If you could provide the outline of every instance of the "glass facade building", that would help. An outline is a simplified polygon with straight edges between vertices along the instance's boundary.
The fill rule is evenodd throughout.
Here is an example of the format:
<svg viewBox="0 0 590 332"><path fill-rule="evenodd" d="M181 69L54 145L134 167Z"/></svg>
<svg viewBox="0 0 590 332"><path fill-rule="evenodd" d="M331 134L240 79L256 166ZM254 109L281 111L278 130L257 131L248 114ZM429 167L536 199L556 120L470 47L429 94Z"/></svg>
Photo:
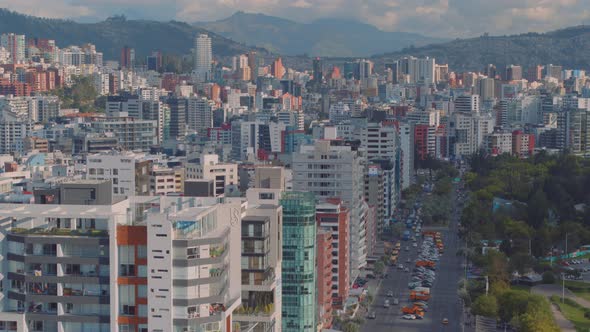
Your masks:
<svg viewBox="0 0 590 332"><path fill-rule="evenodd" d="M316 330L316 315L317 311L316 290L316 245L315 196L308 192L285 192L280 201L283 211L283 241L282 298L282 332L299 331L311 332Z"/></svg>

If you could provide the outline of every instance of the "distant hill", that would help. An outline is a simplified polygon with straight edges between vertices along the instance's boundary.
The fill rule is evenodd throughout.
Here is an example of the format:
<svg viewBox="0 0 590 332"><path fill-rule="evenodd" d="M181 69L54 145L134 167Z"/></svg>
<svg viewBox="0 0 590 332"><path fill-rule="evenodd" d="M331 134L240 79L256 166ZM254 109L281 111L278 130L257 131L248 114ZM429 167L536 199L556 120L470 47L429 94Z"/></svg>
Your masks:
<svg viewBox="0 0 590 332"><path fill-rule="evenodd" d="M444 41L445 40L423 36L418 34L402 32L388 32L382 31L371 25L352 20L340 19L322 19L306 24L266 15L237 12L235 14L225 19L212 22L198 22L194 25L204 28L245 44L259 46L277 53L287 55L303 55L331 57L357 57L368 56L373 54L400 50L411 45L418 46Z"/></svg>
<svg viewBox="0 0 590 332"><path fill-rule="evenodd" d="M0 8L0 33L12 32L27 35L27 38L37 37L42 38L55 39L57 44L61 47L86 43L92 43L96 45L98 50L103 52L106 59L119 59L121 48L125 45L135 48L137 56L144 56L157 49L167 53L181 55L189 53L193 45L193 38L200 33L207 33L212 39L213 49L215 56L228 56L247 52L249 47L203 29L179 21L162 22L146 20L128 20L121 16L110 18L104 21L96 23L78 23L68 20L40 18L17 13Z"/></svg>
<svg viewBox="0 0 590 332"><path fill-rule="evenodd" d="M423 47L409 48L399 51L377 55L372 58L377 62L381 63L407 55L421 57L426 56L435 57L438 63L449 63L450 68L457 71L472 70L482 70L485 65L491 63L501 67L512 64L518 64L526 67L541 64L558 64L568 68L590 69L590 26L577 26L545 33L533 33L505 36L482 36L477 38L459 39L444 43L429 45Z"/></svg>

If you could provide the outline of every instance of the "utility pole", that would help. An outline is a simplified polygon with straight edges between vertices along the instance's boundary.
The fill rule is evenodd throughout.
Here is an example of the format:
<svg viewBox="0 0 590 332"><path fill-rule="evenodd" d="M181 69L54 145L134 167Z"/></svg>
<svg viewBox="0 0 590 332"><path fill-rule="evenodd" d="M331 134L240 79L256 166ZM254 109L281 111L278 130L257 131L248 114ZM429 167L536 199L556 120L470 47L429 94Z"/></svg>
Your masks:
<svg viewBox="0 0 590 332"><path fill-rule="evenodd" d="M562 273L562 303L564 303L565 295L565 273ZM567 257L568 251L568 239L569 233L566 233L565 242L565 257Z"/></svg>

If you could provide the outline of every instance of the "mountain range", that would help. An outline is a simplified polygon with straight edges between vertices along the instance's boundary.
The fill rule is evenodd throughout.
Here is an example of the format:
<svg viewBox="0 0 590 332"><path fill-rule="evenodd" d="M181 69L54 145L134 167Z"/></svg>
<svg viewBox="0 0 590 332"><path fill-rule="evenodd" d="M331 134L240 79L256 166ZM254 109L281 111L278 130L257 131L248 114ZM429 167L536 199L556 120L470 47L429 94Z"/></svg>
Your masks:
<svg viewBox="0 0 590 332"><path fill-rule="evenodd" d="M411 34L382 32L367 24L333 19L326 19L307 24L298 23L266 15L237 13L228 19L204 24L192 25L176 21L163 22L147 20L131 20L118 16L94 23L79 23L69 20L39 18L0 9L0 33L14 32L32 37L55 39L60 47L93 43L104 53L105 59L119 59L121 48L126 45L135 48L138 57L144 56L157 49L167 54L185 55L190 53L195 35L206 32L212 39L214 54L229 63L228 57L249 51L253 45L260 46L257 50L261 56L268 59L280 54L284 55L285 64L299 70L311 69L312 55L336 55L340 59L325 59L329 63L338 63L357 56L375 54L371 58L379 65L406 55L435 57L438 63L448 63L453 71L480 70L487 64L492 63L500 67L511 64L519 64L525 67L538 64L559 64L567 68L590 69L590 26L577 26L544 33L533 33L505 36L488 36L448 41L419 46L421 41L428 42L428 37ZM219 30L225 20L228 31L236 30L240 25L239 20L243 20L242 34L261 41L228 38L225 32ZM404 35L405 41L392 42L392 34ZM381 46L374 46L374 40L380 41ZM369 38L370 32L378 37Z"/></svg>
<svg viewBox="0 0 590 332"><path fill-rule="evenodd" d="M208 33L212 39L212 46L217 56L228 56L247 52L250 48L245 45L231 40L206 30L181 22L175 21L163 22L147 20L129 20L122 16L117 16L95 23L79 23L69 20L41 18L17 13L4 9L0 9L0 33L12 32L25 35L29 38L36 37L56 40L57 46L81 45L85 43L94 43L98 50L103 52L105 59L119 60L121 48L126 45L135 48L137 56L146 56L156 49L165 53L181 55L188 54L193 46L194 37L200 33Z"/></svg>
<svg viewBox="0 0 590 332"><path fill-rule="evenodd" d="M491 36L485 35L476 38L458 39L445 43L433 44L421 47L409 48L400 51L381 54L373 57L376 62L381 63L409 55L420 57L428 56L435 57L438 63L448 63L450 68L455 71L480 70L487 64L494 64L500 68L512 64L518 64L527 67L537 65L558 64L570 69L590 69L590 26L576 26L544 33L532 33L504 36Z"/></svg>
<svg viewBox="0 0 590 332"><path fill-rule="evenodd" d="M416 47L444 41L444 40L406 32L387 32L380 30L373 26L353 20L329 18L316 20L310 23L300 23L285 19L261 14L252 14L239 11L227 18L212 22L198 22L193 25L209 30L236 41L264 48L275 53L286 55L304 55L330 57L365 57L374 54L399 50L412 45Z"/></svg>

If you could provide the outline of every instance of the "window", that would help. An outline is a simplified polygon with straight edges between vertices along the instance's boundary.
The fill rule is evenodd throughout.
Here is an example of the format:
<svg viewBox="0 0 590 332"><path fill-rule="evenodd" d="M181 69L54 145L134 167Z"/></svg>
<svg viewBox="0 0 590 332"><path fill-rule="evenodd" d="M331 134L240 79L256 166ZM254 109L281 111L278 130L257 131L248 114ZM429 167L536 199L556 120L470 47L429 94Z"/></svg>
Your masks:
<svg viewBox="0 0 590 332"><path fill-rule="evenodd" d="M136 307L131 305L123 305L123 308L121 314L124 315L129 315L133 316L135 315L135 311Z"/></svg>
<svg viewBox="0 0 590 332"><path fill-rule="evenodd" d="M120 264L120 276L134 276L136 275L135 270L135 265L131 264Z"/></svg>
<svg viewBox="0 0 590 332"><path fill-rule="evenodd" d="M270 200L274 199L274 193L270 192L266 193L260 193L259 195L259 199L264 200Z"/></svg>
<svg viewBox="0 0 590 332"><path fill-rule="evenodd" d="M147 298L147 285L138 285L137 288L137 293L138 297L143 298Z"/></svg>
<svg viewBox="0 0 590 332"><path fill-rule="evenodd" d="M113 170L112 168L112 175L118 175L118 169L114 168Z"/></svg>
<svg viewBox="0 0 590 332"><path fill-rule="evenodd" d="M147 258L147 246L143 245L138 245L137 248L137 258Z"/></svg>
<svg viewBox="0 0 590 332"><path fill-rule="evenodd" d="M148 305L138 305L138 316L143 317L147 317L147 311L148 313L147 306Z"/></svg>
<svg viewBox="0 0 590 332"><path fill-rule="evenodd" d="M137 276L140 277L147 277L147 266L143 265L139 265L138 267L138 271Z"/></svg>

